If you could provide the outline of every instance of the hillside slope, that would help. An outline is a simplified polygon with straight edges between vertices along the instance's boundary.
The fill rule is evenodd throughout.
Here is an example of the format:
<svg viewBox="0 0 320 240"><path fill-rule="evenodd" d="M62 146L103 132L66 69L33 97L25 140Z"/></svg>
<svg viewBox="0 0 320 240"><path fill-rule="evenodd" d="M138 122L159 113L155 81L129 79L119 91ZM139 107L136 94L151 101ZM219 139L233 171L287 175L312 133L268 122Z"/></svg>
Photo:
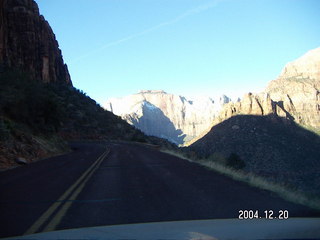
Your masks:
<svg viewBox="0 0 320 240"><path fill-rule="evenodd" d="M320 47L307 53L297 60L287 64L278 78L270 83L264 92L257 94L247 93L240 102L231 102L225 105L218 116L213 122L213 126L209 132L201 138L191 144L189 150L193 150L202 158L206 158L225 165L230 165L228 161L232 158L239 162L235 165L242 168L246 172L257 174L275 182L284 184L308 194L319 196L320 192L319 178L320 164L319 158L320 154L320 139L319 134L320 128Z"/></svg>
<svg viewBox="0 0 320 240"><path fill-rule="evenodd" d="M69 85L64 84L44 83L31 79L27 74L10 70L5 71L7 72L0 73L0 82L1 86L0 93L0 168L4 168L16 165L15 161L18 158L23 158L28 162L67 150L67 146L64 140L105 140L109 139L135 141L166 144L164 141L145 136L141 131L136 129L117 116L103 109L93 100L81 91Z"/></svg>
<svg viewBox="0 0 320 240"><path fill-rule="evenodd" d="M209 159L225 165L227 165L227 159L233 154L239 157L244 171L253 173L266 178L277 183L282 183L292 188L313 194L320 194L320 178L319 174L320 164L319 158L320 154L320 137L317 135L302 128L293 121L273 115L264 116L242 115L237 115L213 127L207 135L190 146L189 150L196 151L199 157Z"/></svg>
<svg viewBox="0 0 320 240"><path fill-rule="evenodd" d="M102 108L93 100L80 90L73 87L67 68L63 61L61 51L50 26L39 13L37 4L32 0L19 1L15 0L0 0L0 7L0 94L0 169L6 169L21 164L25 164L46 157L64 152L69 150L66 140L104 140L109 139L147 142L172 146L166 141L146 136L139 130L133 127L120 118Z"/></svg>

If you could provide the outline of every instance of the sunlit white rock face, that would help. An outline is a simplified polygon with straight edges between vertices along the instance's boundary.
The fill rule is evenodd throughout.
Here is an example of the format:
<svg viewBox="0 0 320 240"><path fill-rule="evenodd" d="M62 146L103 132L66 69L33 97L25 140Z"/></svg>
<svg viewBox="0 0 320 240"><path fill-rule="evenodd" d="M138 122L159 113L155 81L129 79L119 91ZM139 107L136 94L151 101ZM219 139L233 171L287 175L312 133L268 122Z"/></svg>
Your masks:
<svg viewBox="0 0 320 240"><path fill-rule="evenodd" d="M299 77L304 79L307 78L316 80L320 80L320 47L309 51L299 58L287 64L282 71L279 77L279 79L286 79L294 77L295 78Z"/></svg>
<svg viewBox="0 0 320 240"><path fill-rule="evenodd" d="M104 108L121 117L147 134L160 137L165 138L177 144L183 144L198 136L203 132L208 130L211 126L213 120L223 104L227 103L231 100L227 97L223 96L215 101L211 98L203 97L190 100L184 97L167 93L163 91L148 90L146 91L140 91L139 93L121 98L114 98L110 99L104 104Z"/></svg>
<svg viewBox="0 0 320 240"><path fill-rule="evenodd" d="M320 129L320 48L312 49L296 60L287 64L281 73L277 80L271 81L265 91L269 93L271 99L282 104L284 111L279 114L281 116L287 116L289 113L295 121L304 125L314 127L312 128Z"/></svg>
<svg viewBox="0 0 320 240"><path fill-rule="evenodd" d="M315 129L320 131L320 48L316 48L308 52L296 60L289 63L285 66L278 78L270 82L264 92L257 94L246 94L241 101L234 103L232 102L225 105L219 115L215 119L214 124L217 124L232 116L240 114L266 115L271 114L276 114L282 117L290 118L298 123Z"/></svg>

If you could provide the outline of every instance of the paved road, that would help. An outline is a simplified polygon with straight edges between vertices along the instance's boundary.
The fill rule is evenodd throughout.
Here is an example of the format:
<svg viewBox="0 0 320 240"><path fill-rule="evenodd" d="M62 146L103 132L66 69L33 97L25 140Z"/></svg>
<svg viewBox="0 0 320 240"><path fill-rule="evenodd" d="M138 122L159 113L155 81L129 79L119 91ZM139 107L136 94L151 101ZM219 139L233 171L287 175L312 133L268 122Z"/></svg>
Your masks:
<svg viewBox="0 0 320 240"><path fill-rule="evenodd" d="M262 217L265 210L274 210L274 216L278 215L278 210L288 210L290 217L319 217L320 213L299 205L284 201L272 193L254 188L233 180L197 165L144 146L121 143L109 143L105 144L89 143L74 143L72 153L52 158L8 171L0 173L0 237L15 236L40 232L64 229L119 224L183 220L238 218L239 210L258 210Z"/></svg>

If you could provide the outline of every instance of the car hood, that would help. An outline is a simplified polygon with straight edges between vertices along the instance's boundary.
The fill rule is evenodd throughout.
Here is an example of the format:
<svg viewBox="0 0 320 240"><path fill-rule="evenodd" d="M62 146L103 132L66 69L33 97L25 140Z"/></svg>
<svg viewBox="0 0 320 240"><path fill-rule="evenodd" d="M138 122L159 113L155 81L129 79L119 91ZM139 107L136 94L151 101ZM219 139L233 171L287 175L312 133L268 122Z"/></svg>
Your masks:
<svg viewBox="0 0 320 240"><path fill-rule="evenodd" d="M150 240L148 239L175 240L181 240L185 239L192 240L245 239L320 239L320 218L292 218L285 220L268 220L264 219L248 220L230 219L208 220L182 221L130 224L93 227L46 232L10 238L7 239L26 239L40 240L63 239L90 239L99 240L106 239L110 240L129 239Z"/></svg>

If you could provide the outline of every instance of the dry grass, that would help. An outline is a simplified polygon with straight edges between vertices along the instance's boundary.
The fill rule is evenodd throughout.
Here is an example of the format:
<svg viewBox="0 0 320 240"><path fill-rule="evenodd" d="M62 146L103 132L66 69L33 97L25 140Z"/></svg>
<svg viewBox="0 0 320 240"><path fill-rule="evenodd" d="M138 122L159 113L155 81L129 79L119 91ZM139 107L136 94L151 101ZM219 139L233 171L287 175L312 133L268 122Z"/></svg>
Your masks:
<svg viewBox="0 0 320 240"><path fill-rule="evenodd" d="M195 162L195 161L185 156L181 153L171 150L165 149L161 149L161 152L163 152L179 158L186 160L190 162Z"/></svg>
<svg viewBox="0 0 320 240"><path fill-rule="evenodd" d="M277 194L277 195L286 200L296 203L301 204L314 209L320 210L320 198L312 197L306 195L306 194L288 189L284 184L278 183L277 184L269 181L259 176L239 170L235 170L231 168L216 163L211 160L204 159L200 160L191 159L187 157L182 153L174 151L168 150L162 150L162 152L187 160L187 161L197 163L219 173L232 178L237 181L245 182L251 186L270 191Z"/></svg>

